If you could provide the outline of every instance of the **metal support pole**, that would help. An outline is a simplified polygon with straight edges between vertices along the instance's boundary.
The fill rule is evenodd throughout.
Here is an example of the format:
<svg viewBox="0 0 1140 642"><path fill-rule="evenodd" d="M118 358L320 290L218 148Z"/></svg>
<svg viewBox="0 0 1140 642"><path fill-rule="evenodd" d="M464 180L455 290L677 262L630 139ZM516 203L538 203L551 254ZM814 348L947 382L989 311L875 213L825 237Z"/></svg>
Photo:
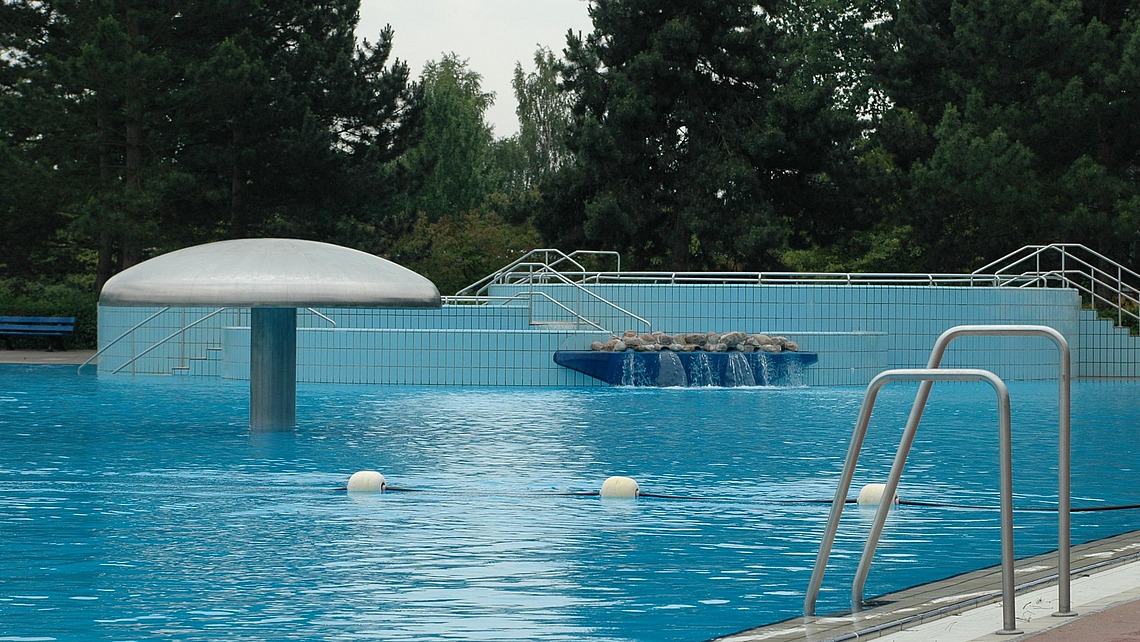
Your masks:
<svg viewBox="0 0 1140 642"><path fill-rule="evenodd" d="M296 401L296 320L297 312L295 308L251 308L250 378L250 428L256 430L268 430L295 427Z"/></svg>

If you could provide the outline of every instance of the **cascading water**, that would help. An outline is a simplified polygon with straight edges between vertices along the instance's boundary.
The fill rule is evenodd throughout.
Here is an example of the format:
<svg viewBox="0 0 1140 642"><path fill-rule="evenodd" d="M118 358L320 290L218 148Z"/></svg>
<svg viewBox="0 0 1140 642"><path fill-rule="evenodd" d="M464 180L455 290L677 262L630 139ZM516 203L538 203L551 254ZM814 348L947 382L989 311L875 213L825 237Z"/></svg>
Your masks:
<svg viewBox="0 0 1140 642"><path fill-rule="evenodd" d="M756 382L753 370L745 354L737 352L731 352L728 357L728 361L725 374L725 380L724 385L736 387L741 386L755 386Z"/></svg>
<svg viewBox="0 0 1140 642"><path fill-rule="evenodd" d="M715 386L719 385L719 378L713 369L708 355L704 353L700 353L695 358L689 374L690 385L695 387L708 386Z"/></svg>
<svg viewBox="0 0 1140 642"><path fill-rule="evenodd" d="M771 370L771 361L766 355L766 353L761 352L759 353L753 353L757 366L756 373L760 376L756 384L765 386L773 385L773 378Z"/></svg>
<svg viewBox="0 0 1140 642"><path fill-rule="evenodd" d="M626 386L646 386L657 385L649 380L644 363L640 360L635 358L635 353L631 351L627 353L622 362L622 370L621 385Z"/></svg>
<svg viewBox="0 0 1140 642"><path fill-rule="evenodd" d="M665 387L688 386L688 378L683 365L680 359L674 352L669 351L659 352L659 369L657 379L657 385Z"/></svg>
<svg viewBox="0 0 1140 642"><path fill-rule="evenodd" d="M791 361L786 364L787 378L785 385L796 387L805 386L805 369L803 363L798 361Z"/></svg>
<svg viewBox="0 0 1140 642"><path fill-rule="evenodd" d="M804 367L819 360L816 354L795 352L770 353L733 351L723 352L701 352L645 351L609 352L593 351L559 351L555 353L555 362L616 386L686 387L797 386L806 385L808 374Z"/></svg>

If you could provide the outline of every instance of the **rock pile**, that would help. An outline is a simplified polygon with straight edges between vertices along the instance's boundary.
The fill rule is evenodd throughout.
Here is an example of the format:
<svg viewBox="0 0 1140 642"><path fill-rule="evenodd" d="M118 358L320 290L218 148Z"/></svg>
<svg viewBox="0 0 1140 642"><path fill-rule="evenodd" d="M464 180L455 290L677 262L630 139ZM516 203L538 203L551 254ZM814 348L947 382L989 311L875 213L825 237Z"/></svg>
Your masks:
<svg viewBox="0 0 1140 642"><path fill-rule="evenodd" d="M711 352L726 352L732 350L748 353L757 351L773 353L785 351L798 351L799 347L797 343L780 336L771 336L764 334L750 334L736 331L719 334L714 332L700 333L684 333L671 335L663 332L639 333L633 330L627 330L619 337L615 337L605 342L596 341L591 344L591 350L596 351L622 352L628 350L651 352L666 350L677 352L689 352L701 350Z"/></svg>

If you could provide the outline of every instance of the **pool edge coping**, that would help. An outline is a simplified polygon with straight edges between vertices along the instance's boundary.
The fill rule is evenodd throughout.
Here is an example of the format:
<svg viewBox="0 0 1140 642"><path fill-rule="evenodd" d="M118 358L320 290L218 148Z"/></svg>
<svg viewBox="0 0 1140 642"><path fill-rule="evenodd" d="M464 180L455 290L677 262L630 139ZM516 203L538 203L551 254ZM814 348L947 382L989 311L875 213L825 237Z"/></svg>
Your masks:
<svg viewBox="0 0 1140 642"><path fill-rule="evenodd" d="M843 642L889 635L917 625L937 620L1001 601L1001 567L996 565L875 597L867 601L875 605L858 613L844 612L809 617L799 616L715 638L709 642ZM1077 578L1140 560L1140 529L1070 547L1073 563L1071 578ZM1057 584L1056 549L1048 552L1020 559L1015 562L1015 574L1018 578L1014 593L1019 596ZM992 625L995 630L1002 625L999 617ZM1057 625L1073 620L1060 619Z"/></svg>

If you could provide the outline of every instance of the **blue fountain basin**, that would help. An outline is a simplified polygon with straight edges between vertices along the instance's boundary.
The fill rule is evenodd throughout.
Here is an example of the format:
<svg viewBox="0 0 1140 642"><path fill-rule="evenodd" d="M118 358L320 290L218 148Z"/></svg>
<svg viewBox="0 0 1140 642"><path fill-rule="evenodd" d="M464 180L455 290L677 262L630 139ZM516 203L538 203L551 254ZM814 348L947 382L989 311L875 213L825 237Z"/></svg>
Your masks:
<svg viewBox="0 0 1140 642"><path fill-rule="evenodd" d="M803 368L818 361L818 354L803 352L786 352L774 353L758 352L746 353L734 351L716 353L703 351L685 352L635 352L573 351L561 350L554 353L554 361L558 364L616 386L694 387L705 386L786 386L803 385Z"/></svg>

